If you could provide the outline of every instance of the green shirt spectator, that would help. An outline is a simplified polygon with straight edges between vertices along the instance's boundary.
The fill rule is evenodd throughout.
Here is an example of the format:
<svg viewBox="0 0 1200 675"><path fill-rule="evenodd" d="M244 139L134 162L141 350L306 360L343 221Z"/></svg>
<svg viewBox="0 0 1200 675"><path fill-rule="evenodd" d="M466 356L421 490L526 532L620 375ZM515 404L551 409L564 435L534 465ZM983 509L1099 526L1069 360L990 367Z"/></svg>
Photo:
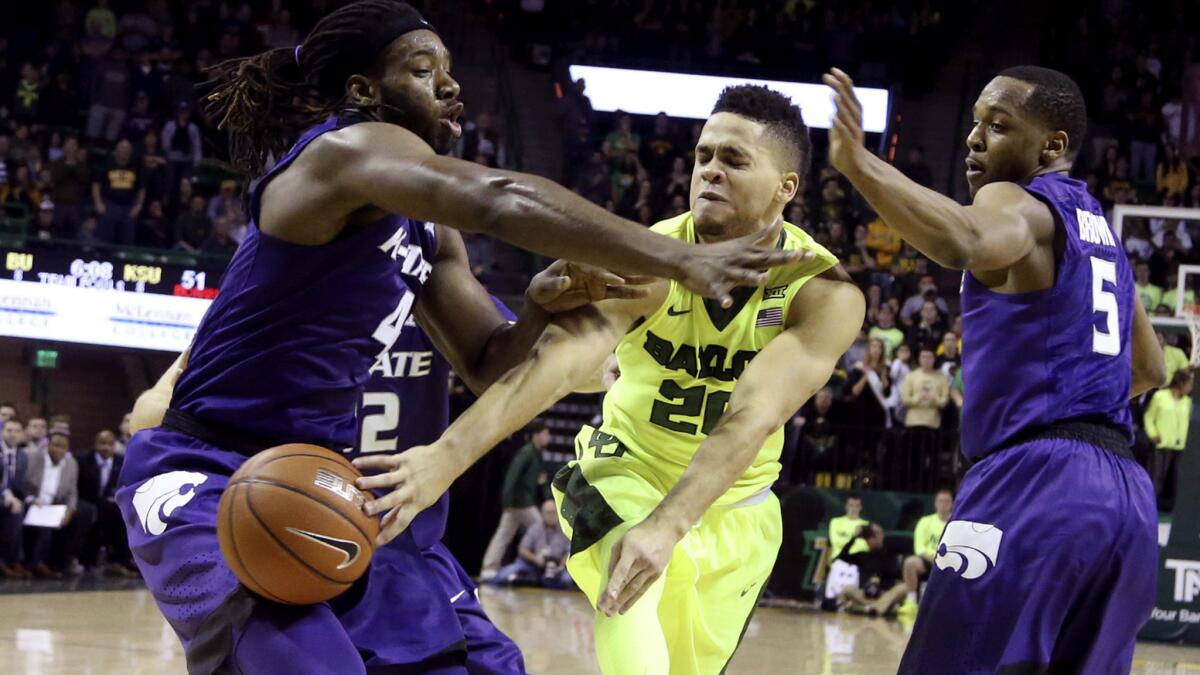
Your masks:
<svg viewBox="0 0 1200 675"><path fill-rule="evenodd" d="M1144 416L1144 429L1158 450L1182 451L1186 443L1192 406L1191 396L1181 395L1178 386L1168 389L1159 390L1152 396Z"/></svg>
<svg viewBox="0 0 1200 675"><path fill-rule="evenodd" d="M841 554L842 550L851 539L857 534L859 529L870 523L861 517L862 503L861 498L852 495L847 497L845 504L846 515L832 518L829 523L829 539L831 555L831 559ZM848 553L853 554L867 551L869 547L866 542L860 539L854 543Z"/></svg>
<svg viewBox="0 0 1200 675"><path fill-rule="evenodd" d="M520 448L514 457L505 475L502 494L502 507L507 508L525 508L539 504L538 494L539 478L543 472L540 450L531 442Z"/></svg>
<svg viewBox="0 0 1200 675"><path fill-rule="evenodd" d="M1166 368L1166 382L1172 381L1175 373L1189 367L1190 361L1186 352L1178 347L1164 343L1163 349Z"/></svg>

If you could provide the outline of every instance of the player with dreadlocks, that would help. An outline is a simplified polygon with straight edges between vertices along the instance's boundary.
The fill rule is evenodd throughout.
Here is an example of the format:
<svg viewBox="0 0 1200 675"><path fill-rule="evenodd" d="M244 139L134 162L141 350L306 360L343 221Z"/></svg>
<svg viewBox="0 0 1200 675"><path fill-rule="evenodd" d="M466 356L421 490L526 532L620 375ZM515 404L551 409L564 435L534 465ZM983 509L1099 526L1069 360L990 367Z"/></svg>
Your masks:
<svg viewBox="0 0 1200 675"><path fill-rule="evenodd" d="M230 475L249 457L268 447L296 441L340 450L360 445L355 413L368 372L389 357L413 318L466 381L480 391L529 352L553 313L599 299L641 296L615 275L559 262L533 291L517 323L509 325L470 272L457 228L485 232L534 250L615 269L675 278L690 289L728 301L733 285L766 281L762 269L800 260L802 255L758 246L778 237L778 230L706 247L689 246L621 220L548 181L441 156L460 133L459 87L449 73L449 54L436 33L412 7L390 0L366 0L345 6L321 20L300 46L221 64L210 81L205 110L229 135L232 161L258 179L250 188L248 233L226 272L221 291L199 328L160 425L137 433L128 447L118 495L135 558L161 610L184 643L191 673L353 673L384 666L390 672L521 672L520 655L495 628L472 637L447 605L474 601L445 593L411 537L389 547L367 577L334 603L299 607L263 602L240 587L219 553L215 523L218 500Z"/></svg>

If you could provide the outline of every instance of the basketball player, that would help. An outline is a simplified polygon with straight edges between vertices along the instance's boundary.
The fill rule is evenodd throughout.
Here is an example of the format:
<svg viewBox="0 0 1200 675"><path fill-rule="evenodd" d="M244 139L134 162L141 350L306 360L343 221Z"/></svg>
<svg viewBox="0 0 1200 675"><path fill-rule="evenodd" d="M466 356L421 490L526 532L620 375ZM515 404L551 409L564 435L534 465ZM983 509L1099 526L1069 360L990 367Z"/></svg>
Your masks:
<svg viewBox="0 0 1200 675"><path fill-rule="evenodd" d="M823 78L834 89L837 111L830 137L830 158L891 228L943 267L964 270L962 294L964 403L961 450L973 461L941 543L900 673L1050 672L1129 673L1137 631L1152 611L1157 577L1157 514L1149 478L1131 454L1132 428L1128 399L1163 383L1165 365L1152 328L1134 293L1133 278L1124 252L1085 183L1067 175L1085 136L1087 117L1082 93L1072 79L1054 70L1025 66L1004 70L986 86L975 103L966 164L972 204L964 207L911 181L862 147L861 111L848 76L838 69Z"/></svg>
<svg viewBox="0 0 1200 675"><path fill-rule="evenodd" d="M812 261L774 270L765 288L738 289L733 306L724 309L672 282L656 282L645 299L604 301L558 319L561 330L549 335L530 359L501 378L432 445L389 457L359 458L358 466L389 471L360 481L364 487L396 486L391 495L367 504L368 514L389 510L380 539L391 537L488 448L568 392L593 379L614 346L621 375L606 396L601 428L584 427L576 439L576 457L552 481L563 525L572 542L568 570L596 608L595 636L600 666L605 673L718 673L731 658L772 568L781 539L780 504L769 488L778 476L783 424L825 382L861 327L866 305L858 288L832 275L838 260L798 228L784 222L779 248L813 252ZM785 97L764 87L738 86L724 90L698 141L691 185L691 212L655 225L654 230L683 242L718 241L771 229L803 183L810 162L810 145L800 110Z"/></svg>
<svg viewBox="0 0 1200 675"><path fill-rule="evenodd" d="M252 226L225 274L221 293L201 323L162 424L131 439L117 495L137 563L162 612L183 641L191 672L353 673L376 667L409 668L407 644L358 645L328 605L293 607L259 601L240 588L219 552L214 518L223 485L248 456L286 442L310 443L338 450L355 446L355 407L373 360L391 351L411 314L473 386L482 386L525 356L547 323L546 313L528 302L519 323L509 326L468 271L462 238L434 222L483 231L547 254L682 279L683 284L729 303L733 285L766 280L761 269L797 260L798 254L758 248L758 237L693 248L619 219L547 181L441 156L459 133L458 85L449 74L449 56L437 35L411 6L387 0L365 0L344 6L322 19L297 49L276 50L217 66L207 110L229 134L232 160L259 177L249 192ZM419 667L465 673L466 652L456 646ZM623 296L611 276L595 274L597 294L580 298ZM391 621L401 631L418 622L408 617ZM506 664L492 664L492 672L512 672ZM412 570L410 583L425 583L420 573ZM262 174L267 158L278 160Z"/></svg>

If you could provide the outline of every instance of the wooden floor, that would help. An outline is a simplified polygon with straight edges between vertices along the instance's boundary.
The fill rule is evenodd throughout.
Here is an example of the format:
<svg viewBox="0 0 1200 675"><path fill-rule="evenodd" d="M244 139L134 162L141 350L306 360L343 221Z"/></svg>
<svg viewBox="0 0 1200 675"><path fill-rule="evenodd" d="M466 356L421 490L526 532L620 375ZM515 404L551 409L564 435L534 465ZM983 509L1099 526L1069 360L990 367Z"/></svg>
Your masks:
<svg viewBox="0 0 1200 675"><path fill-rule="evenodd" d="M0 673L42 675L160 674L185 672L181 648L145 590L111 591L0 595ZM760 609L729 671L736 674L783 673L823 675L837 673L864 675L894 673L908 635L899 623L844 615L828 615L805 610ZM484 605L498 625L512 636L524 650L529 671L541 675L598 673L592 653L591 613L581 593L483 589ZM1200 674L1200 649L1147 643L1139 645L1133 672L1145 675Z"/></svg>

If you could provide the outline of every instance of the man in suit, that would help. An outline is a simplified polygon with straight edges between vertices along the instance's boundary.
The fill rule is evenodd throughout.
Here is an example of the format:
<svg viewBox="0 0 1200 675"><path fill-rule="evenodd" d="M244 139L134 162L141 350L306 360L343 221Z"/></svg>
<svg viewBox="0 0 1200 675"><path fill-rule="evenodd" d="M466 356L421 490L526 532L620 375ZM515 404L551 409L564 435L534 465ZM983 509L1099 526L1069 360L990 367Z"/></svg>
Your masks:
<svg viewBox="0 0 1200 675"><path fill-rule="evenodd" d="M99 552L102 547L107 550L107 564L104 569L105 574L130 578L138 576L132 569L125 527L114 497L123 458L116 454L116 437L112 431L104 430L95 436L94 449L78 457L79 469L78 493L80 503L91 505L96 513L96 522L84 536L81 562L89 568L99 562Z"/></svg>
<svg viewBox="0 0 1200 675"><path fill-rule="evenodd" d="M24 441L24 431L20 422L13 418L3 423L3 430L0 436L0 577L11 578L24 578L31 575L21 563L21 531L24 514L25 480L27 469L26 445Z"/></svg>
<svg viewBox="0 0 1200 675"><path fill-rule="evenodd" d="M71 576L78 576L83 570L77 559L83 533L90 529L95 520L95 509L90 505L78 501L78 464L69 452L70 436L60 428L51 430L47 450L30 452L26 480L26 505L67 505L66 515L60 528L24 527L26 563L35 576L43 578L62 578L64 572Z"/></svg>

